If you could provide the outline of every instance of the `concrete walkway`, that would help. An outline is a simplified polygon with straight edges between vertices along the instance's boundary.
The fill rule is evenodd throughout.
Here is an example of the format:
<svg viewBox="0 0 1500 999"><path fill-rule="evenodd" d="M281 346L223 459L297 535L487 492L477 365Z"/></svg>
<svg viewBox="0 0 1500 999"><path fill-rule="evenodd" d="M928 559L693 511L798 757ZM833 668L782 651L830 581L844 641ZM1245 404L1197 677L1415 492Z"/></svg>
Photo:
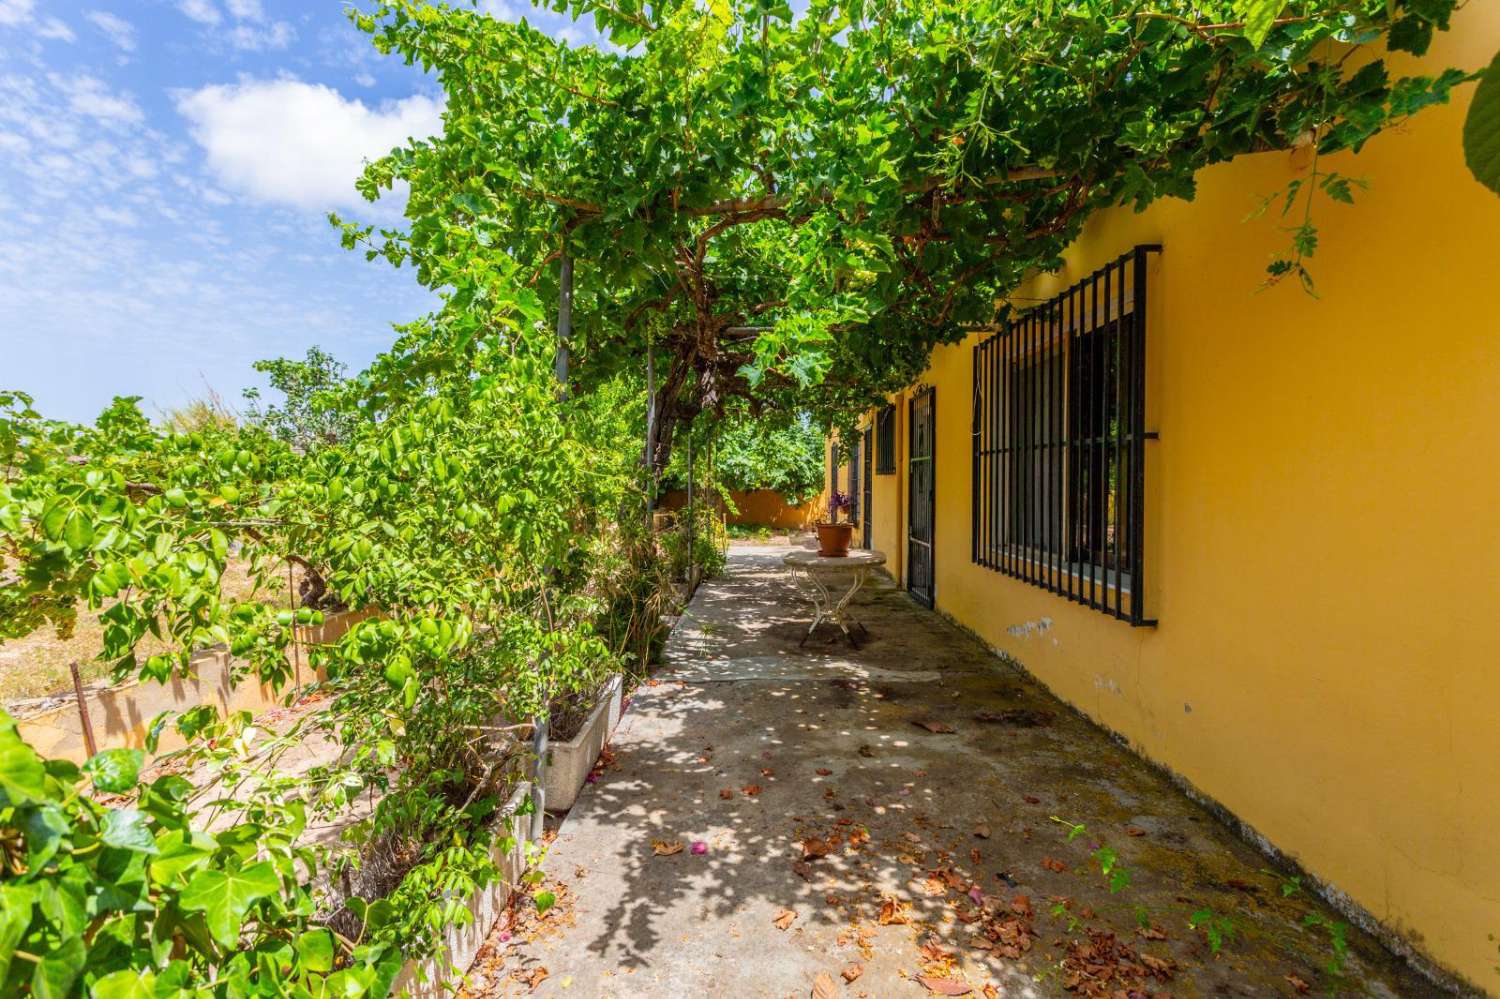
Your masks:
<svg viewBox="0 0 1500 999"><path fill-rule="evenodd" d="M613 756L564 821L544 865L558 904L541 919L530 913L492 938L471 973L469 994L640 997L1191 995L1284 995L1335 990L1410 997L1435 991L1370 938L1349 928L1342 974L1331 973L1334 933L1303 922L1310 914L1336 925L1336 914L1267 869L1267 862L1150 768L965 635L884 581L863 593L853 609L871 636L857 652L819 638L798 649L808 607L780 564L785 547L732 548L728 575L702 586L668 645L665 667L636 692L612 742ZM1075 837L1052 816L1085 827Z"/></svg>

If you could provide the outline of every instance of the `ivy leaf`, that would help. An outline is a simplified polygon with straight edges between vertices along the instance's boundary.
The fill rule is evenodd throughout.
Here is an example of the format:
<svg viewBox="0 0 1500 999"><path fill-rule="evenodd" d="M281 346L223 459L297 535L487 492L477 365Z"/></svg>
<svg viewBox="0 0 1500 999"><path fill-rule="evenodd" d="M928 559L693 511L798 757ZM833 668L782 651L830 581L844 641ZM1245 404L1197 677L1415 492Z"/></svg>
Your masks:
<svg viewBox="0 0 1500 999"><path fill-rule="evenodd" d="M83 968L86 956L82 938L74 936L64 940L60 945L45 956L36 964L31 981L31 993L34 999L65 999L70 993L71 987Z"/></svg>
<svg viewBox="0 0 1500 999"><path fill-rule="evenodd" d="M86 762L83 769L92 776L95 789L109 793L122 793L133 789L137 784L144 757L142 750L136 749L115 748L100 752Z"/></svg>
<svg viewBox="0 0 1500 999"><path fill-rule="evenodd" d="M106 813L101 828L101 838L107 846L143 853L154 854L160 852L147 824L147 816L136 808L112 810Z"/></svg>
<svg viewBox="0 0 1500 999"><path fill-rule="evenodd" d="M1241 0L1239 10L1245 21L1244 33L1254 49L1260 48L1273 27L1275 20L1285 6L1285 0Z"/></svg>
<svg viewBox="0 0 1500 999"><path fill-rule="evenodd" d="M1494 59L1483 73L1472 99L1463 130L1463 145L1466 162L1471 172L1480 183L1500 195L1500 52Z"/></svg>
<svg viewBox="0 0 1500 999"><path fill-rule="evenodd" d="M533 897L534 902L539 916L544 914L555 905L556 899L555 893L543 890L536 893Z"/></svg>
<svg viewBox="0 0 1500 999"><path fill-rule="evenodd" d="M311 972L325 973L332 970L334 953L332 935L326 930L312 930L302 934L297 938L296 945L300 970Z"/></svg>
<svg viewBox="0 0 1500 999"><path fill-rule="evenodd" d="M150 862L150 873L153 880L159 884L167 884L177 880L181 876L204 865L220 845L211 834L186 829L169 831L158 843L160 853Z"/></svg>
<svg viewBox="0 0 1500 999"><path fill-rule="evenodd" d="M41 759L31 747L21 740L13 724L0 729L0 805L11 805L16 806L44 800L47 796L45 783L46 771ZM8 716L2 716L8 721Z"/></svg>
<svg viewBox="0 0 1500 999"><path fill-rule="evenodd" d="M275 894L280 888L272 863L264 861L239 870L203 870L196 873L180 896L179 903L184 910L203 912L210 931L215 941L228 950L236 947L241 924L250 907L259 899Z"/></svg>
<svg viewBox="0 0 1500 999"><path fill-rule="evenodd" d="M155 999L155 976L152 972L127 969L114 972L95 981L91 989L93 999Z"/></svg>

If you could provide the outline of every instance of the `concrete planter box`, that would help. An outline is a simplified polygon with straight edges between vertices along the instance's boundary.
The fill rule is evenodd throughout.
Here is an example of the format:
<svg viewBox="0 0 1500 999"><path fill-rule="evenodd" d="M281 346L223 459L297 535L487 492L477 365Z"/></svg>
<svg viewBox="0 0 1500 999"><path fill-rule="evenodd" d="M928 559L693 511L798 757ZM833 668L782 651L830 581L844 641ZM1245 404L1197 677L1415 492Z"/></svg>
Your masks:
<svg viewBox="0 0 1500 999"><path fill-rule="evenodd" d="M622 677L616 673L602 684L598 702L587 718L581 730L570 741L548 744L543 777L546 808L552 811L566 811L572 806L620 717L622 708Z"/></svg>
<svg viewBox="0 0 1500 999"><path fill-rule="evenodd" d="M530 826L529 817L515 814L530 795L531 783L523 781L515 789L502 812L502 821L510 822L511 849L506 850L503 839L491 849L498 871L497 880L470 897L467 906L473 918L466 926L451 925L446 928L443 943L435 954L425 959L407 962L393 983L390 994L395 997L406 993L414 999L446 999L453 994L445 985L468 970L485 940L508 905L526 869L526 851Z"/></svg>

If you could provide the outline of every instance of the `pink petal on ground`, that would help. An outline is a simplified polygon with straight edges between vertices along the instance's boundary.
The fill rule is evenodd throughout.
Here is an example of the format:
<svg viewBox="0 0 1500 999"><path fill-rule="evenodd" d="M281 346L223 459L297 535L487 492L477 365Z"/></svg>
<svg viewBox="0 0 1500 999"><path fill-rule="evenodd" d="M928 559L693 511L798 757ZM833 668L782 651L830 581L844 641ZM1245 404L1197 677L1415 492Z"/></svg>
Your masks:
<svg viewBox="0 0 1500 999"><path fill-rule="evenodd" d="M982 891L978 886L974 886L969 890L968 895L975 904L982 906L984 898Z"/></svg>
<svg viewBox="0 0 1500 999"><path fill-rule="evenodd" d="M692 843L690 850L693 855L702 855L708 853L708 844L703 841L696 841Z"/></svg>

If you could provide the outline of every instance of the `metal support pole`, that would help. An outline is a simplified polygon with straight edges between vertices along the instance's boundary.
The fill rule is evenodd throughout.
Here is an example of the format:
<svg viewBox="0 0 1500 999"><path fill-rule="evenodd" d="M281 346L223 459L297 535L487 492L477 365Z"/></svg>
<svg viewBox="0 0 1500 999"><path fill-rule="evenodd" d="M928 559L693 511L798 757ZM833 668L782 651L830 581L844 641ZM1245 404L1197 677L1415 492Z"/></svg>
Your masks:
<svg viewBox="0 0 1500 999"><path fill-rule="evenodd" d="M688 423L687 431L686 455L687 473L687 494L686 501L688 516L687 542L689 559L688 574L688 583L692 585L692 572L696 566L694 546L695 525L694 520L694 480L692 430L692 424Z"/></svg>
<svg viewBox="0 0 1500 999"><path fill-rule="evenodd" d="M648 533L653 530L654 494L656 485L654 464L656 420L656 406L654 360L654 348L652 340L648 336L646 349L647 404L646 413L645 448L646 490L646 525Z"/></svg>

